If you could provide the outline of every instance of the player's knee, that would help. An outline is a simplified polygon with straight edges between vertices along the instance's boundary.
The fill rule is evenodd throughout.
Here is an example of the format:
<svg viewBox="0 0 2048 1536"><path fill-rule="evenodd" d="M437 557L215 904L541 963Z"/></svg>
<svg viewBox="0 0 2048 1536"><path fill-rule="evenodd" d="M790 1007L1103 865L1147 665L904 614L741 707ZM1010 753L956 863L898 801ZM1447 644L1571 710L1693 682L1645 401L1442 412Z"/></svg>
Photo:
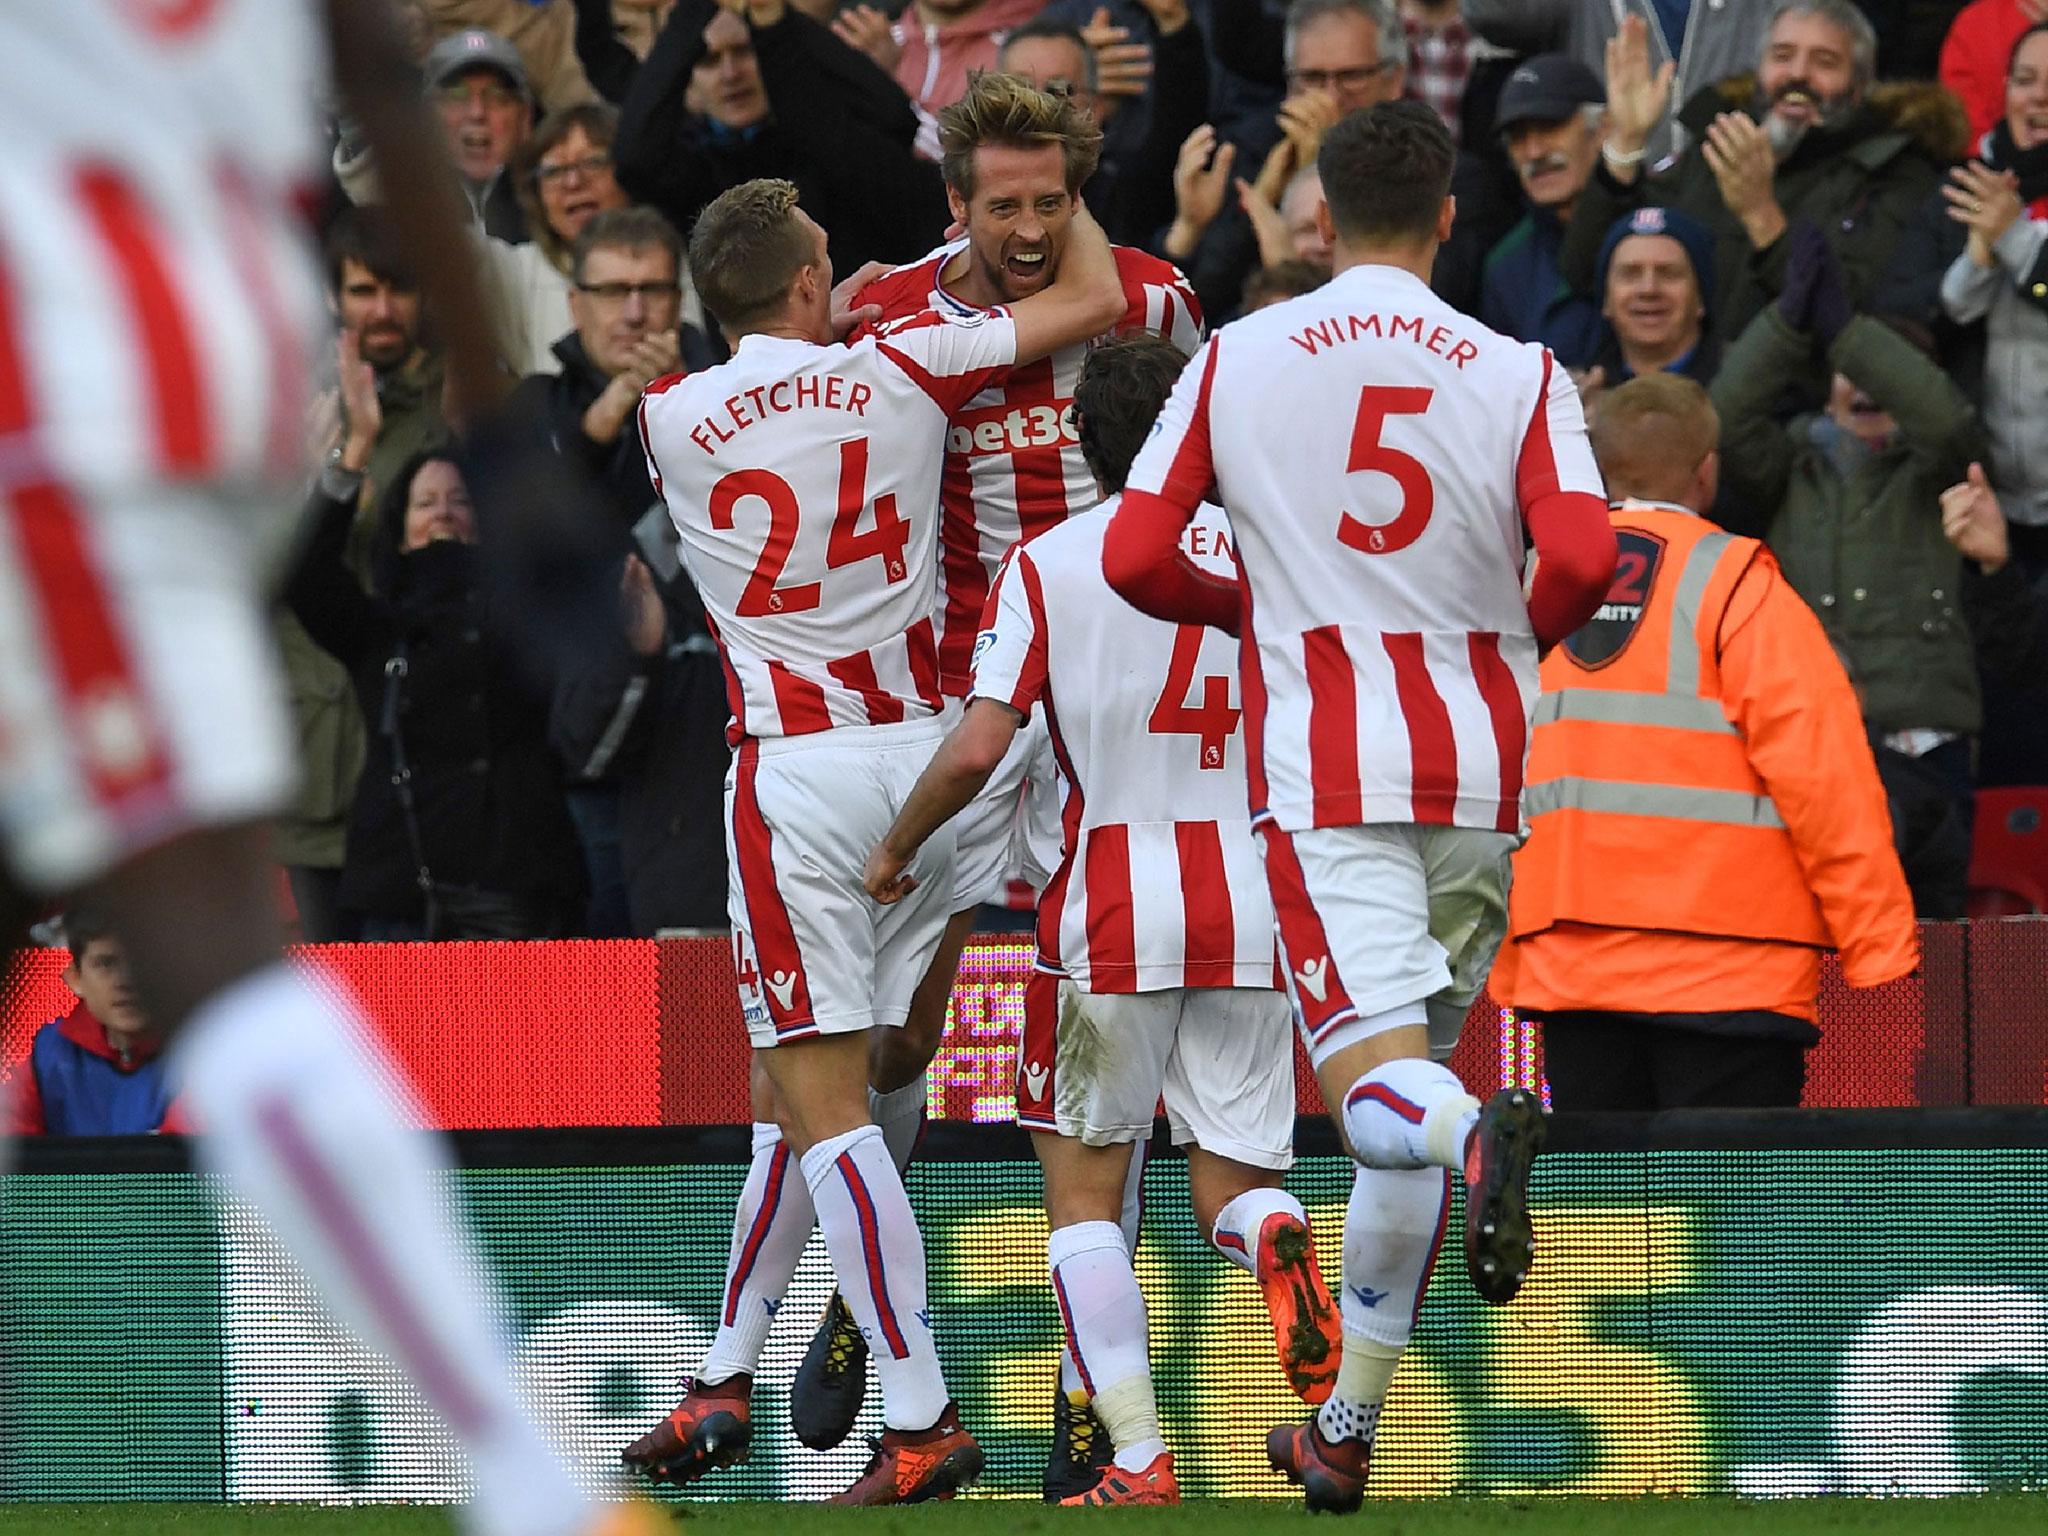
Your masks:
<svg viewBox="0 0 2048 1536"><path fill-rule="evenodd" d="M1045 1132L1032 1135L1044 1174L1045 1206L1050 1226L1055 1229L1089 1221L1119 1222L1123 1212L1124 1188L1133 1148L1127 1143L1092 1148L1074 1137Z"/></svg>
<svg viewBox="0 0 2048 1536"><path fill-rule="evenodd" d="M1281 1172L1256 1167L1190 1147L1188 1162L1191 1207L1200 1231L1212 1231L1223 1208L1247 1190L1260 1187L1279 1188L1285 1181Z"/></svg>

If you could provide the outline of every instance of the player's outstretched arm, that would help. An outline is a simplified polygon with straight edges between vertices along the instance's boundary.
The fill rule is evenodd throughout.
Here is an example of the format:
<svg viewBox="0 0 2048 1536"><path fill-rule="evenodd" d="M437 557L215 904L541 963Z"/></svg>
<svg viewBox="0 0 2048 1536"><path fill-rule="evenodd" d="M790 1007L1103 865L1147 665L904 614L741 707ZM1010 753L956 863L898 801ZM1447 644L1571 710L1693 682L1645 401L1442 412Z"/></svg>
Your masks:
<svg viewBox="0 0 2048 1536"><path fill-rule="evenodd" d="M958 725L948 734L917 781L898 816L866 861L862 882L871 896L882 905L893 904L915 888L916 880L903 872L931 834L965 807L999 765L1024 717L1012 706L986 697L971 700Z"/></svg>
<svg viewBox="0 0 2048 1536"><path fill-rule="evenodd" d="M1102 228L1082 204L1076 210L1054 280L1044 291L1017 302L1011 309L1016 333L1017 363L1027 363L1112 330L1125 313L1126 301L1112 249Z"/></svg>

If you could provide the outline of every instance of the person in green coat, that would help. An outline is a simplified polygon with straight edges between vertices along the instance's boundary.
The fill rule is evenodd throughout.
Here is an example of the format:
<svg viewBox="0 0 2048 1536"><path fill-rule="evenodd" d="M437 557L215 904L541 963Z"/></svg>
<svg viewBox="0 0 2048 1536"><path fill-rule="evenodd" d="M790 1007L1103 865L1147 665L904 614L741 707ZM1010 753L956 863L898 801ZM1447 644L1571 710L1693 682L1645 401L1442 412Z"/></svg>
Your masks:
<svg viewBox="0 0 2048 1536"><path fill-rule="evenodd" d="M1963 916L1973 808L1974 745L1982 720L1972 640L1963 614L1961 558L1942 533L1941 495L1986 450L1983 432L1969 401L1935 363L1911 324L1854 315L1839 261L1821 232L1802 223L1787 232L1786 285L1778 302L1751 320L1726 356L1711 391L1728 446L1716 519L1733 532L1764 536L1792 585L1813 608L1855 682L1890 801L1898 850L1921 918ZM1773 410L1819 362L1832 375L1825 403L1783 424Z"/></svg>

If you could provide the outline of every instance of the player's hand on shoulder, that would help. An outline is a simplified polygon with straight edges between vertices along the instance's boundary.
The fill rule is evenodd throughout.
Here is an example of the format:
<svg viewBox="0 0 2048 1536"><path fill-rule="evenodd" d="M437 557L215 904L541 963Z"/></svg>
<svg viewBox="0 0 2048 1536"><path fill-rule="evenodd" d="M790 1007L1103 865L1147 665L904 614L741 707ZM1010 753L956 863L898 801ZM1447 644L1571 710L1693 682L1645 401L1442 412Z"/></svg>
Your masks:
<svg viewBox="0 0 2048 1536"><path fill-rule="evenodd" d="M856 304L855 300L864 289L891 270L888 264L878 261L871 261L834 286L831 297L832 328L835 338L842 339L861 325L874 323L882 318L882 306L878 304Z"/></svg>

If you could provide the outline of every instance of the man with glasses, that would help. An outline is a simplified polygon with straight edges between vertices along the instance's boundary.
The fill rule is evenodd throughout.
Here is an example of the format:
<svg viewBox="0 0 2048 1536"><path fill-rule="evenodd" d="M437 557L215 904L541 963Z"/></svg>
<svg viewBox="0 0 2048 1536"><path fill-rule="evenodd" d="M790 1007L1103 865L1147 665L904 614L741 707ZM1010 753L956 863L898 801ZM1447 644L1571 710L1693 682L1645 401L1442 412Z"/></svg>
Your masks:
<svg viewBox="0 0 2048 1536"><path fill-rule="evenodd" d="M700 329L680 322L682 243L672 224L654 209L636 206L598 213L576 240L571 260L569 308L575 328L553 346L560 373L530 375L516 389L510 407L533 421L562 456L599 486L623 533L658 500L647 475L645 457L629 425L644 389L654 380L682 369L697 371L718 362L721 353Z"/></svg>
<svg viewBox="0 0 2048 1536"><path fill-rule="evenodd" d="M443 37L428 53L422 67L428 90L447 137L450 151L475 215L487 234L515 244L529 238L526 222L505 167L533 125L533 98L517 49L495 32L472 28Z"/></svg>
<svg viewBox="0 0 2048 1536"><path fill-rule="evenodd" d="M591 879L585 931L600 938L650 930L634 919L636 889L642 914L658 908L693 925L723 923L722 838L723 729L727 712L721 688L704 688L682 653L711 643L689 578L678 573L660 592L644 591L666 615L640 664L620 649L576 657L558 676L550 733L567 781L567 802ZM558 369L523 379L508 406L531 440L548 443L572 473L594 487L612 518L621 559L633 548L633 530L651 510L667 528L632 421L643 391L658 377L711 367L724 356L700 329L681 320L682 240L668 220L652 208L633 206L600 212L585 225L571 249L568 306L575 327L552 348ZM687 878L658 894L646 872L649 856L670 841L665 829L679 816L693 829L683 843L696 858ZM664 756L649 758L642 707L663 736ZM650 783L646 762L661 761L674 775L665 783ZM630 733L638 756L630 766L619 759ZM627 824L636 830L631 847L622 836ZM715 868L701 867L707 843ZM678 653L669 667L670 640Z"/></svg>

